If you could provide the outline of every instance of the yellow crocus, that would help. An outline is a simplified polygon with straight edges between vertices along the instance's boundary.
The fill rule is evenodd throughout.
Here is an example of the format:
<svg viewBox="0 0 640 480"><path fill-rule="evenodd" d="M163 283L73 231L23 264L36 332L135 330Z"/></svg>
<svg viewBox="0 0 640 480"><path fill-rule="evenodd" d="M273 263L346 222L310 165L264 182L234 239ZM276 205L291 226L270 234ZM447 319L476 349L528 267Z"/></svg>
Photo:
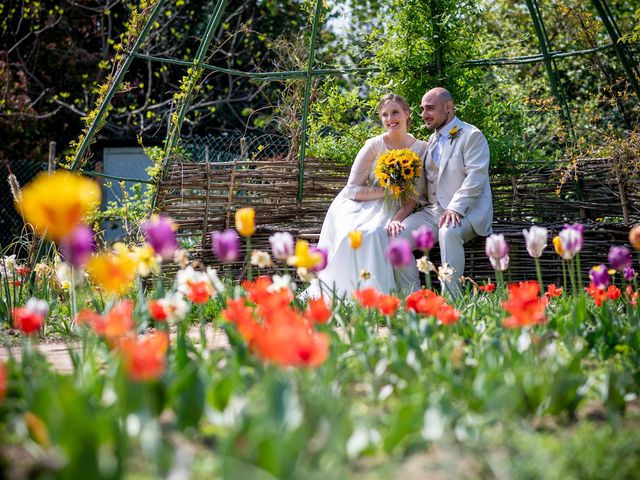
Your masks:
<svg viewBox="0 0 640 480"><path fill-rule="evenodd" d="M300 268L310 269L321 264L323 260L322 254L315 252L310 252L309 246L309 242L305 240L298 240L295 249L295 255L288 258L287 263L290 265Z"/></svg>
<svg viewBox="0 0 640 480"><path fill-rule="evenodd" d="M559 256L564 256L565 250L563 249L562 242L560 236L555 236L552 241L556 252Z"/></svg>
<svg viewBox="0 0 640 480"><path fill-rule="evenodd" d="M355 231L350 231L348 234L350 245L353 250L357 249L361 246L363 235L362 231L358 230L353 230Z"/></svg>
<svg viewBox="0 0 640 480"><path fill-rule="evenodd" d="M21 191L21 198L15 202L16 209L23 217L26 222L32 225L38 234L54 241L59 241L65 238L77 224L81 222L85 216L99 205L101 197L99 185L94 181L74 173L61 171L50 173L41 173Z"/></svg>
<svg viewBox="0 0 640 480"><path fill-rule="evenodd" d="M255 212L253 208L247 207L239 209L235 212L235 227L239 234L245 237L249 237L255 233Z"/></svg>

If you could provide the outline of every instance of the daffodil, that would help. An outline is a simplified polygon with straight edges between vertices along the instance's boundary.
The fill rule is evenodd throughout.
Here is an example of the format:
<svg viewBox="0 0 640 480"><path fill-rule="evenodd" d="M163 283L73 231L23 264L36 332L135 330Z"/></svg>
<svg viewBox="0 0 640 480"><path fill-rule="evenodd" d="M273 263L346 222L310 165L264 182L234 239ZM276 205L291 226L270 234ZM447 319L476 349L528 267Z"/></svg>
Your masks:
<svg viewBox="0 0 640 480"><path fill-rule="evenodd" d="M31 224L37 233L55 241L59 241L66 237L76 225L80 223L86 215L99 205L101 196L99 185L94 181L74 173L59 171L52 173L41 173L23 189L21 199L15 203L16 208L23 217L27 223Z"/></svg>
<svg viewBox="0 0 640 480"><path fill-rule="evenodd" d="M91 280L97 284L101 289L109 293L121 295L127 292L130 288L136 273L136 265L128 249L122 244L114 244L114 252L104 252L91 258L87 265L87 271Z"/></svg>
<svg viewBox="0 0 640 480"><path fill-rule="evenodd" d="M309 242L305 240L298 240L295 249L295 255L286 260L288 264L300 268L310 269L320 264L323 260L322 254L317 252L310 252Z"/></svg>
<svg viewBox="0 0 640 480"><path fill-rule="evenodd" d="M152 272L157 274L160 270L161 258L156 252L156 250L148 243L142 244L144 245L132 247L131 256L139 276L146 277Z"/></svg>

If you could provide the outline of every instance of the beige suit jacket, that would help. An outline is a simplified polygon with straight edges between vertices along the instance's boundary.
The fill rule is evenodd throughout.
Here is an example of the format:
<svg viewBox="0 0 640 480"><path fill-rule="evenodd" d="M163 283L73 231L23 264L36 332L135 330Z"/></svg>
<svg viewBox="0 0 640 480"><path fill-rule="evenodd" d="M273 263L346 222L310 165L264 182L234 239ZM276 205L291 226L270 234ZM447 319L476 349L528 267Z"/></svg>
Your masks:
<svg viewBox="0 0 640 480"><path fill-rule="evenodd" d="M454 125L458 127L459 133L451 139L448 132L442 132L447 138L444 147L440 153L440 158L436 189L436 198L441 208L455 211L469 220L476 234L486 236L492 233L493 209L491 191L489 181L489 172L490 154L488 144L482 132L474 126L456 118ZM421 203L428 203L428 191L429 185L426 168L423 168L423 174L418 183L417 188ZM429 137L427 153L423 159L424 163L431 162L431 147L435 141L435 132Z"/></svg>

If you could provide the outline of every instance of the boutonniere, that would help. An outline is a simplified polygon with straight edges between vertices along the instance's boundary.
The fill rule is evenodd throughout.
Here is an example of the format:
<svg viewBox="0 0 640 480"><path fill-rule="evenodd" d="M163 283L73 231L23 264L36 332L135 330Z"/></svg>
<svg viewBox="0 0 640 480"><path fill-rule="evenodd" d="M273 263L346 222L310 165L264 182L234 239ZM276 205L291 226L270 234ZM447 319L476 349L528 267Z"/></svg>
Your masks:
<svg viewBox="0 0 640 480"><path fill-rule="evenodd" d="M450 144L454 143L453 142L459 135L459 134L464 130L457 127L459 126L455 125L448 133L450 140Z"/></svg>

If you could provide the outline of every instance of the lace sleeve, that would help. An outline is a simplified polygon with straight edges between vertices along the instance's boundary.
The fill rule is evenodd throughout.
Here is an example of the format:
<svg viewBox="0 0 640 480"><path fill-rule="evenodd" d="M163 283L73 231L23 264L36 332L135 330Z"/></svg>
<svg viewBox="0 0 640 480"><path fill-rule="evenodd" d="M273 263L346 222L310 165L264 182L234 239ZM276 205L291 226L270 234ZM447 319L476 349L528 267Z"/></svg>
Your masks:
<svg viewBox="0 0 640 480"><path fill-rule="evenodd" d="M377 159L377 151L375 139L368 139L360 150L352 166L348 181L345 188L346 194L349 199L362 201L380 198L383 194L383 189L370 185L369 177L372 167L372 163Z"/></svg>

